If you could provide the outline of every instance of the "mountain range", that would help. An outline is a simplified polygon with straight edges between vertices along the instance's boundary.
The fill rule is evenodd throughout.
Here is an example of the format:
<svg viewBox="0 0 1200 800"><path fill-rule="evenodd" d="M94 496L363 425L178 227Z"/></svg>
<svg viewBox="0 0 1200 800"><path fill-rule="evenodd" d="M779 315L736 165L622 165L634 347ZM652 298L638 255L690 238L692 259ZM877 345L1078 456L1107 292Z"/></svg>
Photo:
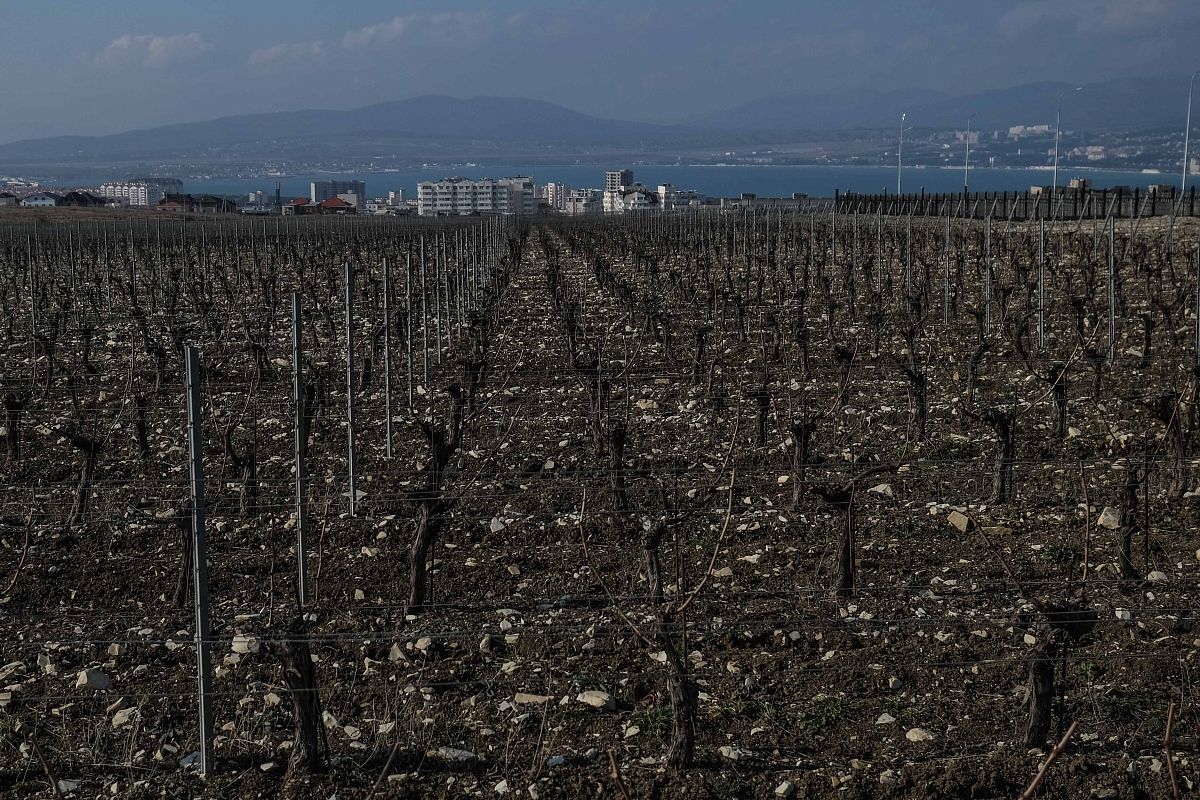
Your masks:
<svg viewBox="0 0 1200 800"><path fill-rule="evenodd" d="M1182 75L1167 75L1145 78L1126 78L1085 84L1081 92L1074 93L1075 84L1047 81L959 96L928 90L862 91L833 94L805 94L768 97L689 121L698 127L734 130L771 130L880 128L898 126L901 113L907 113L906 124L922 128L963 128L972 112L976 128L997 129L1024 124L1053 123L1057 102L1063 93L1064 128L1089 130L1140 129L1183 126L1189 77Z"/></svg>
<svg viewBox="0 0 1200 800"><path fill-rule="evenodd" d="M353 138L419 140L452 138L469 140L598 143L636 143L645 140L663 141L684 132L682 128L644 123L602 119L544 101L522 98L482 97L462 99L439 95L429 95L348 110L308 110L237 115L205 121L188 122L101 136L78 135L26 140L0 145L0 159L109 159L198 155L237 145L262 144Z"/></svg>
<svg viewBox="0 0 1200 800"><path fill-rule="evenodd" d="M78 135L24 140L0 145L0 162L72 161L77 162L137 159L297 156L301 154L374 153L424 148L435 154L449 148L502 151L514 142L562 149L606 146L658 150L738 143L764 143L813 139L823 132L857 129L889 129L898 125L901 113L907 113L906 124L919 128L962 128L973 113L975 128L996 129L1021 124L1053 123L1056 101L1065 91L1063 127L1082 130L1145 129L1182 126L1187 83L1185 75L1168 75L1094 82L1076 94L1071 83L1043 82L961 96L923 89L773 96L670 125L599 118L549 102L524 98L423 96L348 110L311 110L247 114L98 136Z"/></svg>

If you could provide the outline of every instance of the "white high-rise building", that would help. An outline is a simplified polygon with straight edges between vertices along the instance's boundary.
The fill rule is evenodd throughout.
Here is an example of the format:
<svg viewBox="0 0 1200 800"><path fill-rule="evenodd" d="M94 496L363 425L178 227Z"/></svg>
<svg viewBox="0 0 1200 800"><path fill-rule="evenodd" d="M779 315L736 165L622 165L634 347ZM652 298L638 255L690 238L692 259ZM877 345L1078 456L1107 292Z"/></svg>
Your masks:
<svg viewBox="0 0 1200 800"><path fill-rule="evenodd" d="M621 169L623 170L609 171L605 173L605 179L604 192L619 192L622 188L633 185L633 174L631 170L627 169Z"/></svg>
<svg viewBox="0 0 1200 800"><path fill-rule="evenodd" d="M536 204L533 178L526 176L514 176L500 179L497 183L510 191L509 213L520 214L533 214L536 210Z"/></svg>
<svg viewBox="0 0 1200 800"><path fill-rule="evenodd" d="M545 185L546 199L547 205L552 209L558 211L565 211L567 198L571 192L571 188L564 183L552 182Z"/></svg>

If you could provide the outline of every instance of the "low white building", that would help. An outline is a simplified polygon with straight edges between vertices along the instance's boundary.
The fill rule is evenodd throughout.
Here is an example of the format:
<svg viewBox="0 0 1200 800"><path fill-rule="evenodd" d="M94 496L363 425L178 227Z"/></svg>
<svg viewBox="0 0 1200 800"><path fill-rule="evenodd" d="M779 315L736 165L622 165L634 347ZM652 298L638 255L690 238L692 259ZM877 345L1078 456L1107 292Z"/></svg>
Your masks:
<svg viewBox="0 0 1200 800"><path fill-rule="evenodd" d="M27 195L20 200L20 205L24 207L57 207L62 199L61 195L51 192L39 192L33 194Z"/></svg>
<svg viewBox="0 0 1200 800"><path fill-rule="evenodd" d="M635 184L616 191L605 191L603 197L603 209L605 214L617 214L659 208L659 198L656 193L639 184Z"/></svg>
<svg viewBox="0 0 1200 800"><path fill-rule="evenodd" d="M1009 127L1007 132L1009 137L1015 139L1030 136L1040 136L1049 134L1054 128L1048 124L1040 124L1038 125L1019 125Z"/></svg>
<svg viewBox="0 0 1200 800"><path fill-rule="evenodd" d="M570 192L565 199L563 211L567 214L576 215L599 213L603 211L602 193L595 189L578 189Z"/></svg>
<svg viewBox="0 0 1200 800"><path fill-rule="evenodd" d="M700 205L704 202L705 197L695 190L684 190L676 189L672 184L663 184L658 186L657 191L659 207L665 210L669 209Z"/></svg>
<svg viewBox="0 0 1200 800"><path fill-rule="evenodd" d="M658 207L658 196L653 192L643 187L630 189L623 193L622 198L623 211L627 212L650 210Z"/></svg>

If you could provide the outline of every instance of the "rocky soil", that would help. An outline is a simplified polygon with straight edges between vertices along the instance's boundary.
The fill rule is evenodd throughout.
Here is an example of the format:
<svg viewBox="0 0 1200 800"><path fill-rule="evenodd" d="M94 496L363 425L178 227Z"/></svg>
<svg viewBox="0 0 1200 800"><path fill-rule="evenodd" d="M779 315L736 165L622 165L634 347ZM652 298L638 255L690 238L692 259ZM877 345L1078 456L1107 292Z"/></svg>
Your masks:
<svg viewBox="0 0 1200 800"><path fill-rule="evenodd" d="M1142 222L1118 222L1110 282L1107 231L1089 222L1048 226L1043 346L1038 340L1038 226L952 222L809 217L772 214L520 223L493 220L14 223L0 229L0 395L6 402L0 474L0 794L31 796L110 797L1017 797L1073 721L1078 729L1039 785L1039 798L1150 798L1191 795L1198 777L1193 672L1200 642L1194 608L1200 569L1194 436L1197 419L1195 229ZM185 550L191 521L182 344L201 350L216 769L198 775L196 649ZM290 291L303 293L310 419L308 604L297 607ZM309 645L319 699L321 771L294 769L294 706L277 645L301 638ZM342 263L353 261L359 508L349 515ZM410 603L410 553L422 498L438 522L424 604ZM683 767L670 761L677 716L671 682L694 694L694 754ZM383 259L393 280L389 332L394 458L385 457ZM1032 677L1050 674L1049 730L1030 743ZM428 496L431 435L453 431L461 412L461 437ZM1002 468L1012 471L1010 496L994 491ZM1171 702L1171 758L1163 748Z"/></svg>

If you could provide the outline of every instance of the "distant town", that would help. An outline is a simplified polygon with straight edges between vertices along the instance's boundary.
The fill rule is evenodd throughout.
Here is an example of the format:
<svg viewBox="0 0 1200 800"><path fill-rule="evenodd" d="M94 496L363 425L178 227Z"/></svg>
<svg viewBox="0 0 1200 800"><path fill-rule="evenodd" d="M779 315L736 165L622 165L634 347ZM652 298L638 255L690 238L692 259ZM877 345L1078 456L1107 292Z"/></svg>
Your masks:
<svg viewBox="0 0 1200 800"><path fill-rule="evenodd" d="M147 177L105 182L97 186L52 190L29 178L0 177L0 207L39 208L128 208L169 213L303 216L321 214L436 217L441 216L558 214L571 215L614 214L692 208L734 208L766 205L798 208L811 202L807 193L796 192L784 197L761 197L748 191L727 197L712 197L694 189L677 187L669 183L648 186L636 181L631 168L604 171L602 187L573 187L562 182L536 183L531 175L473 178L453 176L418 182L415 197L398 187L372 196L363 180L312 180L307 197L284 195L277 180L273 190L258 190L239 196L185 193L180 178ZM1073 178L1055 186L1033 185L1027 190L1031 196L1053 191L1080 194L1101 188L1132 195L1134 190L1123 186L1095 187L1089 179ZM1047 135L1050 125L1010 127L1007 136L1012 140ZM962 148L977 147L982 141L978 132L963 133L954 139ZM1070 151L1082 158L1111 156L1100 145ZM1146 194L1173 195L1176 185L1166 184L1147 186ZM1188 174L1200 175L1200 158L1190 158Z"/></svg>
<svg viewBox="0 0 1200 800"><path fill-rule="evenodd" d="M363 180L312 180L307 197L284 197L277 182L273 192L259 190L237 199L217 195L184 193L180 178L145 178L103 183L98 187L51 191L30 180L16 178L0 179L0 205L27 208L128 208L153 210L169 213L231 213L294 216L317 214L344 214L444 216L557 213L574 215L607 214L698 206L721 206L753 203L759 199L752 193L743 193L735 198L710 198L697 191L664 184L651 188L635 181L631 169L606 171L602 188L574 188L560 182L536 184L531 176L473 179L454 177L419 182L416 197L407 196L403 189L389 189L385 194L370 196ZM788 198L772 198L796 204L806 199L806 195L797 193Z"/></svg>

